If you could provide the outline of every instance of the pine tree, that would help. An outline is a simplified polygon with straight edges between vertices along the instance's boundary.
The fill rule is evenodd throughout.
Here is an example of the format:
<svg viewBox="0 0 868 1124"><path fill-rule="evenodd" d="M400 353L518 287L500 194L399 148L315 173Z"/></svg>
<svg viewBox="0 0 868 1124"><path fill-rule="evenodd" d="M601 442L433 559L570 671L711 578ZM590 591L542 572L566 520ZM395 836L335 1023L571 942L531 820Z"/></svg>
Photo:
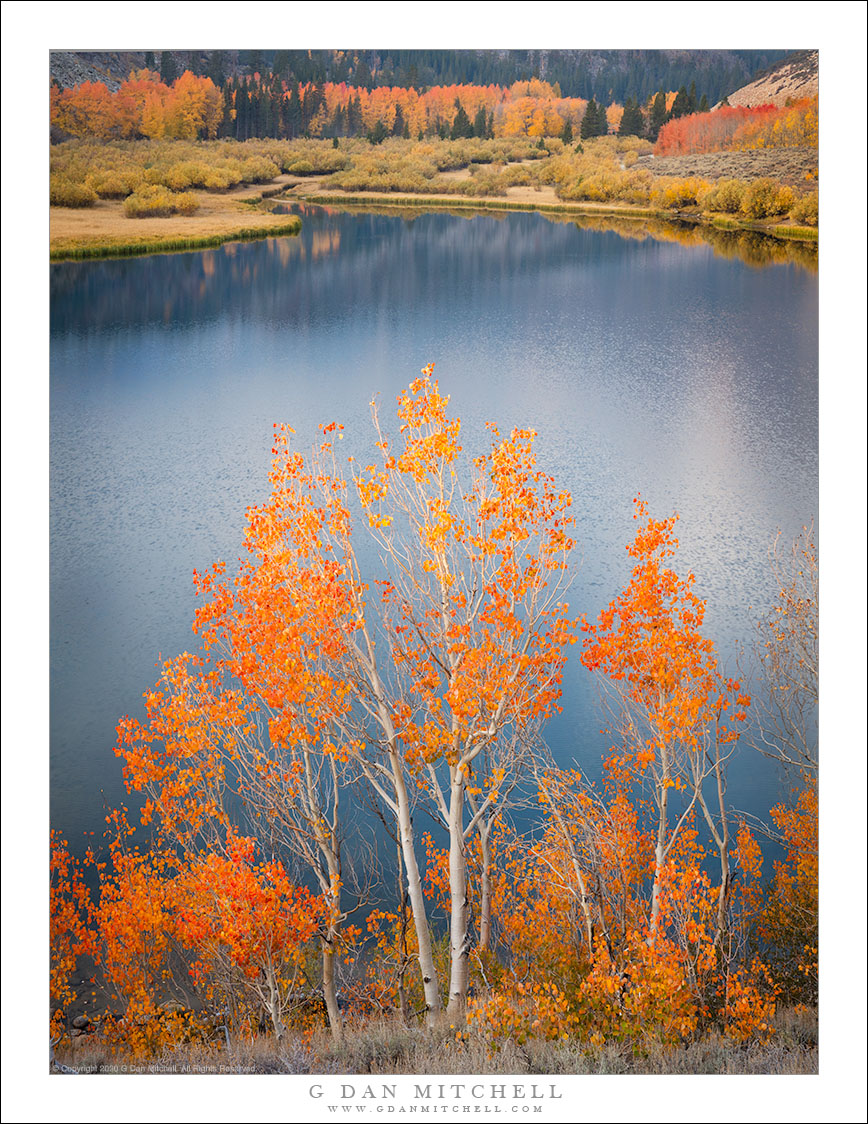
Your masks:
<svg viewBox="0 0 868 1124"><path fill-rule="evenodd" d="M155 57L153 51L145 51L144 58L144 69L155 71L156 69Z"/></svg>
<svg viewBox="0 0 868 1124"><path fill-rule="evenodd" d="M666 96L662 88L657 94L654 99L651 109L649 131L649 138L655 141L660 129L667 119Z"/></svg>
<svg viewBox="0 0 868 1124"><path fill-rule="evenodd" d="M161 51L160 77L162 82L168 86L172 85L177 78L177 68L173 54L169 51Z"/></svg>
<svg viewBox="0 0 868 1124"><path fill-rule="evenodd" d="M480 106L475 116L473 124L473 135L484 139L487 135L487 115L484 106Z"/></svg>
<svg viewBox="0 0 868 1124"><path fill-rule="evenodd" d="M457 112L451 128L450 137L451 140L473 137L473 126L466 112L459 102L457 102Z"/></svg>
<svg viewBox="0 0 868 1124"><path fill-rule="evenodd" d="M206 76L210 78L215 85L219 87L224 85L226 80L224 70L224 52L220 50L215 50L211 54L206 71Z"/></svg>
<svg viewBox="0 0 868 1124"><path fill-rule="evenodd" d="M634 103L632 98L626 98L618 132L618 136L643 136L645 125L644 118L638 103Z"/></svg>
<svg viewBox="0 0 868 1124"><path fill-rule="evenodd" d="M588 103L580 127L580 135L583 140L587 139L600 135L599 127L598 108L595 100L591 98Z"/></svg>
<svg viewBox="0 0 868 1124"><path fill-rule="evenodd" d="M675 119L687 115L691 112L689 97L685 88L682 84L678 91L669 114L669 119Z"/></svg>
<svg viewBox="0 0 868 1124"><path fill-rule="evenodd" d="M379 145L387 138L388 132L382 119L378 119L372 129L368 132L367 137L368 141L373 145Z"/></svg>
<svg viewBox="0 0 868 1124"><path fill-rule="evenodd" d="M369 67L364 57L360 57L356 63L353 80L355 85L370 90L373 85L373 78Z"/></svg>
<svg viewBox="0 0 868 1124"><path fill-rule="evenodd" d="M572 143L573 139L573 130L571 121L568 118L565 122L560 135L562 142L567 145Z"/></svg>

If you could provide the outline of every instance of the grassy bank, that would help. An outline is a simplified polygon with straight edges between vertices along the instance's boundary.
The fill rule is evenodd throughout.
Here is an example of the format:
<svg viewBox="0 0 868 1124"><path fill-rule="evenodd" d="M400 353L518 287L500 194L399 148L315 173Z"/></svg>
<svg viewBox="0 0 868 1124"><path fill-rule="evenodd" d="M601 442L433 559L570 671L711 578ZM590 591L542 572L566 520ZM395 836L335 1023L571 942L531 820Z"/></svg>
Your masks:
<svg viewBox="0 0 868 1124"><path fill-rule="evenodd" d="M124 211L123 201L118 199L100 199L95 205L85 208L52 207L50 217L50 257L53 261L125 256L211 248L227 242L298 234L302 221L296 216L277 215L256 208L264 194L261 189L243 187L226 194L202 195L195 214L130 218ZM287 186L283 183L272 188L273 193L281 191Z"/></svg>
<svg viewBox="0 0 868 1124"><path fill-rule="evenodd" d="M667 1049L650 1040L638 1046L611 1042L599 1046L572 1040L547 1041L530 1037L524 1044L508 1038L493 1043L478 1036L460 1040L451 1032L411 1028L394 1019L354 1025L341 1042L335 1042L325 1030L303 1036L290 1033L279 1043L271 1037L182 1045L147 1060L112 1054L107 1044L96 1035L79 1038L57 1050L57 1062L84 1073L117 1072L120 1065L129 1073L173 1071L243 1074L528 1074L730 1074L778 1075L818 1073L818 1045L816 1011L802 1008L779 1011L775 1018L773 1035L765 1042L738 1043L715 1031Z"/></svg>
<svg viewBox="0 0 868 1124"><path fill-rule="evenodd" d="M247 241L272 237L297 235L301 228L301 220L295 216L279 224L242 227L212 235L168 236L156 238L143 238L133 241L111 241L69 245L61 243L51 245L50 259L54 261L122 257L160 253L192 251L216 247L231 241Z"/></svg>

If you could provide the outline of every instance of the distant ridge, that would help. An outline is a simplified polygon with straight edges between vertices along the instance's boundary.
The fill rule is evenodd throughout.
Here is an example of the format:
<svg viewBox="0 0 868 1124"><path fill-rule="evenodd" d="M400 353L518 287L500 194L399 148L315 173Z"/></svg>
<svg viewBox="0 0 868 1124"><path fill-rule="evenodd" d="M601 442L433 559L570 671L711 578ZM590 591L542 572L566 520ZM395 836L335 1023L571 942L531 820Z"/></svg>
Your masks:
<svg viewBox="0 0 868 1124"><path fill-rule="evenodd" d="M819 87L818 50L808 50L793 54L759 74L751 82L728 95L729 104L735 106L754 106L770 104L780 107L785 105L788 99L794 100L818 95Z"/></svg>

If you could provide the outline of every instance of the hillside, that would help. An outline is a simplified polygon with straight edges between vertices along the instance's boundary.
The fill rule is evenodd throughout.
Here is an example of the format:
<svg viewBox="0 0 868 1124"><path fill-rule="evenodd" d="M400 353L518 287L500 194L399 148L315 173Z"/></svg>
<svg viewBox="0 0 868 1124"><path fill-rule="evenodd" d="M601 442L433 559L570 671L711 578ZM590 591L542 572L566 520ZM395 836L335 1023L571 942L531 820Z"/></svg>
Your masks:
<svg viewBox="0 0 868 1124"><path fill-rule="evenodd" d="M771 104L782 108L789 100L818 96L819 91L818 50L797 52L762 72L749 83L727 96L731 106L754 106Z"/></svg>
<svg viewBox="0 0 868 1124"><path fill-rule="evenodd" d="M695 81L696 91L713 103L763 69L773 66L790 53L786 50L595 50L591 49L539 50L372 49L362 50L195 50L171 50L171 66L178 75L188 68L199 74L209 74L216 82L254 73L272 73L304 83L345 82L366 87L397 86L423 89L438 85L469 84L510 86L513 82L537 77L559 86L563 96L622 102L627 96L645 101L660 89L674 91ZM53 51L50 60L51 78L65 89L85 81L104 81L113 90L134 70L146 65L145 51ZM160 70L163 52L154 50L152 63Z"/></svg>

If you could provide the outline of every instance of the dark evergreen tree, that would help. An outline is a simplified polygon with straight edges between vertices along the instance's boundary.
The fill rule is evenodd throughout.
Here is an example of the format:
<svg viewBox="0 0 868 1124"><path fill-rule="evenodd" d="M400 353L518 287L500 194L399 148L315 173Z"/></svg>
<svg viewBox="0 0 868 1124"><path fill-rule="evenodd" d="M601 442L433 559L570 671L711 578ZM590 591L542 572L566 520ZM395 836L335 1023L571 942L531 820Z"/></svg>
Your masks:
<svg viewBox="0 0 868 1124"><path fill-rule="evenodd" d="M573 139L573 129L571 121L568 118L565 122L560 135L561 140L567 145L572 143Z"/></svg>
<svg viewBox="0 0 868 1124"><path fill-rule="evenodd" d="M382 119L378 119L372 129L368 132L367 137L368 141L373 145L379 145L387 138L388 132Z"/></svg>
<svg viewBox="0 0 868 1124"><path fill-rule="evenodd" d="M697 100L696 87L695 80L691 82L688 94L688 113L692 114L696 112L698 103Z"/></svg>
<svg viewBox="0 0 868 1124"><path fill-rule="evenodd" d="M598 112L598 108L595 99L591 98L587 105L581 122L580 131L580 135L583 140L591 138L599 135Z"/></svg>
<svg viewBox="0 0 868 1124"><path fill-rule="evenodd" d="M152 71L156 71L156 65L154 53L151 51L146 51L144 55L144 69Z"/></svg>
<svg viewBox="0 0 868 1124"><path fill-rule="evenodd" d="M363 125L360 95L354 97L349 99L347 113L347 130L348 136L356 136L361 133Z"/></svg>
<svg viewBox="0 0 868 1124"><path fill-rule="evenodd" d="M178 76L176 64L173 53L169 51L161 51L160 77L162 82L167 85L172 85Z"/></svg>
<svg viewBox="0 0 868 1124"><path fill-rule="evenodd" d="M221 87L224 85L226 80L224 68L224 52L215 50L211 54L206 70L206 76L209 77L216 86Z"/></svg>
<svg viewBox="0 0 868 1124"><path fill-rule="evenodd" d="M471 137L473 136L473 126L466 112L459 102L456 99L457 111L451 127L450 138L453 140Z"/></svg>
<svg viewBox="0 0 868 1124"><path fill-rule="evenodd" d="M367 62L364 57L359 57L355 67L353 78L353 84L358 87L364 88L370 90L373 85L373 80L371 72Z"/></svg>
<svg viewBox="0 0 868 1124"><path fill-rule="evenodd" d="M649 138L655 141L660 129L667 119L666 96L662 88L655 96L651 109L649 127Z"/></svg>
<svg viewBox="0 0 868 1124"><path fill-rule="evenodd" d="M645 122L640 106L628 97L625 102L623 112L618 131L619 136L643 136L645 129Z"/></svg>
<svg viewBox="0 0 868 1124"><path fill-rule="evenodd" d="M669 120L679 118L690 113L688 92L682 84L678 91L667 119Z"/></svg>
<svg viewBox="0 0 868 1124"><path fill-rule="evenodd" d="M700 100L698 108L698 112L705 113L703 112L708 112L709 108L708 98L704 92Z"/></svg>
<svg viewBox="0 0 868 1124"><path fill-rule="evenodd" d="M402 110L399 103L396 106L395 119L392 128L391 135L397 137L403 136L405 126L405 122Z"/></svg>
<svg viewBox="0 0 868 1124"><path fill-rule="evenodd" d="M482 138L486 138L488 129L487 116L484 106L480 106L475 116L473 124L473 135Z"/></svg>
<svg viewBox="0 0 868 1124"><path fill-rule="evenodd" d="M302 115L302 107L298 85L294 80L290 87L289 97L286 104L285 119L286 134L289 139L293 139L299 136L303 132Z"/></svg>

